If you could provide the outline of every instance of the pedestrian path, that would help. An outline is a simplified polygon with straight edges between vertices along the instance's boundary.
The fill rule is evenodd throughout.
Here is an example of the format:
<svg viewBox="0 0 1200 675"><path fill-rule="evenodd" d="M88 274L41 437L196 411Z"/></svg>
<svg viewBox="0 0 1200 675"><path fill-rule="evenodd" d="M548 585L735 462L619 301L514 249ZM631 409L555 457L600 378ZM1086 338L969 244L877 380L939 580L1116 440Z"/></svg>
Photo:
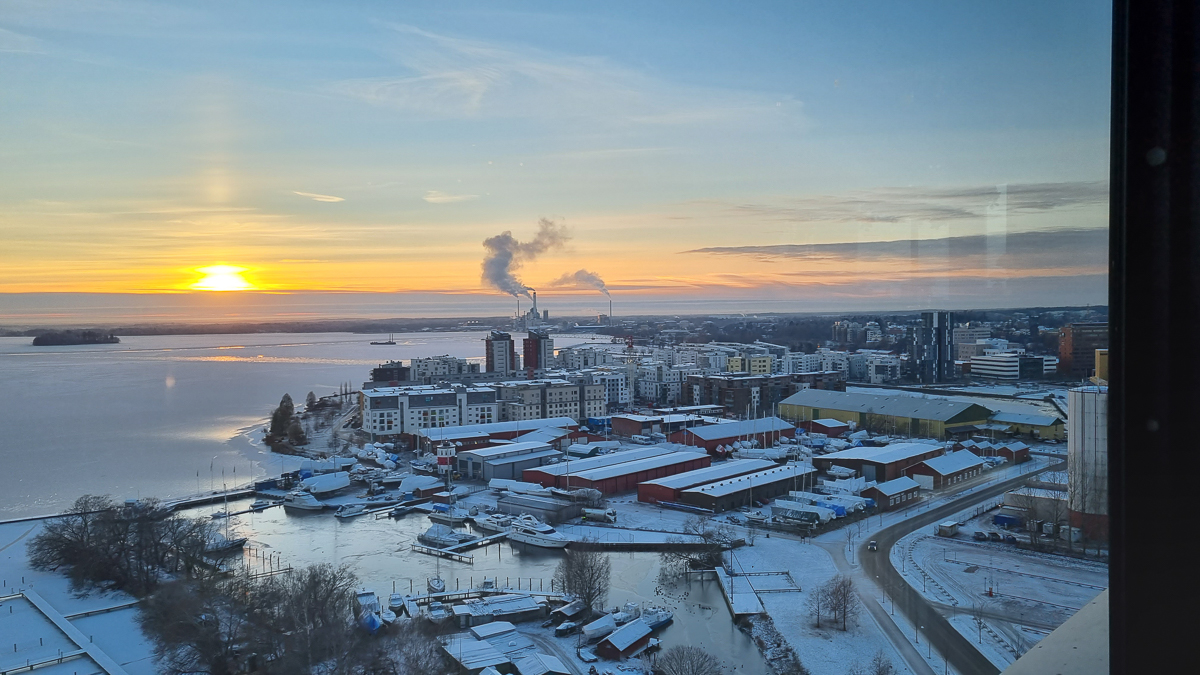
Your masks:
<svg viewBox="0 0 1200 675"><path fill-rule="evenodd" d="M19 592L62 632L82 650L99 666L109 675L128 675L127 671L104 652L56 610L36 592L30 589Z"/></svg>

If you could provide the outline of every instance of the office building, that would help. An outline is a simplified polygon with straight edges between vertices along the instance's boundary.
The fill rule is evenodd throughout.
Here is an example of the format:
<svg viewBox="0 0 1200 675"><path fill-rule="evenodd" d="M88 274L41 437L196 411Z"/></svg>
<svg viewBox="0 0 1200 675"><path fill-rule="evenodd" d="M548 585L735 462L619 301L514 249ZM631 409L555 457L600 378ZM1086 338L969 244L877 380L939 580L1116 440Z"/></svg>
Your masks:
<svg viewBox="0 0 1200 675"><path fill-rule="evenodd" d="M1088 378L1094 374L1096 349L1108 349L1108 323L1076 323L1067 325L1061 329L1059 343L1059 373L1076 378Z"/></svg>
<svg viewBox="0 0 1200 675"><path fill-rule="evenodd" d="M553 341L545 331L538 331L530 330L523 342L523 368L528 371L541 369L545 370L554 366L554 358Z"/></svg>
<svg viewBox="0 0 1200 675"><path fill-rule="evenodd" d="M923 384L936 384L948 382L955 379L953 342L953 313L944 311L922 312L921 322L916 327L912 351L917 379Z"/></svg>

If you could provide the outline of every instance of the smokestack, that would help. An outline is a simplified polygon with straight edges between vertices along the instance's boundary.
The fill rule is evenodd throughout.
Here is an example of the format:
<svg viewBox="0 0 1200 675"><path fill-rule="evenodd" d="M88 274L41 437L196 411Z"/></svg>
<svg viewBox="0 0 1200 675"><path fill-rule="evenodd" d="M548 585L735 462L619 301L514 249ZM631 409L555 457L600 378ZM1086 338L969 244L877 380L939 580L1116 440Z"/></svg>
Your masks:
<svg viewBox="0 0 1200 675"><path fill-rule="evenodd" d="M537 304L537 297L536 290L530 289L532 294L533 308L532 306L533 315L536 316L538 315Z"/></svg>
<svg viewBox="0 0 1200 675"><path fill-rule="evenodd" d="M610 326L613 325L612 302L611 296L610 295L609 302L610 309L608 317L608 322Z"/></svg>

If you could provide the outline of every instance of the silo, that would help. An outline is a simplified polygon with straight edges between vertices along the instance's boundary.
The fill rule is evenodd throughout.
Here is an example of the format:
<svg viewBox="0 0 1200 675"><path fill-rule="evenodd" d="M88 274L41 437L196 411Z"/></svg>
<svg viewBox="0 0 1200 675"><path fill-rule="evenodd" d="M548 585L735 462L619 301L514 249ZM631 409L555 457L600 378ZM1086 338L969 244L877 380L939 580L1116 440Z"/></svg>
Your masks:
<svg viewBox="0 0 1200 675"><path fill-rule="evenodd" d="M1081 528L1085 537L1094 541L1108 541L1108 455L1107 420L1108 392L1105 386L1088 386L1073 389L1068 392L1068 507L1071 526Z"/></svg>

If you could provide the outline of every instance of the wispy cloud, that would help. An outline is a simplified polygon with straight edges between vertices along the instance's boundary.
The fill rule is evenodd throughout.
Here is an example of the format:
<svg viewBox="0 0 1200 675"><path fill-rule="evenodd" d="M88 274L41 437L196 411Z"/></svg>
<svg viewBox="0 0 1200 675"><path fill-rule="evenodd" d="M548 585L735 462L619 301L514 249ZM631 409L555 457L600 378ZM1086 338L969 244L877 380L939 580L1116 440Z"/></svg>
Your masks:
<svg viewBox="0 0 1200 675"><path fill-rule="evenodd" d="M44 53L41 45L41 41L33 37L2 28L0 28L0 53L27 53L31 54Z"/></svg>
<svg viewBox="0 0 1200 675"><path fill-rule="evenodd" d="M423 196L424 201L435 204L439 204L454 203L473 200L478 198L478 195L466 194L452 194L434 190L426 191L424 198Z"/></svg>
<svg viewBox="0 0 1200 675"><path fill-rule="evenodd" d="M918 187L884 188L840 194L788 199L773 204L705 202L708 206L716 206L727 215L738 216L753 215L781 221L800 223L826 222L893 223L920 221L946 221L975 219L997 214L1016 215L1049 211L1054 209L1107 204L1109 185L1105 182L1064 182L941 188Z"/></svg>
<svg viewBox="0 0 1200 675"><path fill-rule="evenodd" d="M399 38L388 50L403 71L392 76L346 80L333 86L339 93L421 117L446 118L496 117L548 119L558 123L584 119L603 124L625 123L659 125L672 125L752 118L801 119L802 104L789 97L711 87L678 84L620 66L602 58L572 55L437 34L411 26L390 24Z"/></svg>
<svg viewBox="0 0 1200 675"><path fill-rule="evenodd" d="M1055 270L1075 270L1104 271L1107 265L1108 232L1106 228L1033 231L1008 234L956 236L937 238L819 244L791 244L713 247L688 250L683 253L750 257L763 262L794 262L822 265L822 275L835 274L838 267L865 266L880 276L895 272L928 274L972 273L987 269L991 275L1021 275L1033 271L1053 275ZM861 276L862 271L844 270L849 274Z"/></svg>
<svg viewBox="0 0 1200 675"><path fill-rule="evenodd" d="M311 199L315 201L322 202L333 203L345 201L342 197L305 192L293 191L293 194Z"/></svg>

